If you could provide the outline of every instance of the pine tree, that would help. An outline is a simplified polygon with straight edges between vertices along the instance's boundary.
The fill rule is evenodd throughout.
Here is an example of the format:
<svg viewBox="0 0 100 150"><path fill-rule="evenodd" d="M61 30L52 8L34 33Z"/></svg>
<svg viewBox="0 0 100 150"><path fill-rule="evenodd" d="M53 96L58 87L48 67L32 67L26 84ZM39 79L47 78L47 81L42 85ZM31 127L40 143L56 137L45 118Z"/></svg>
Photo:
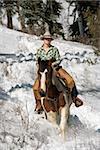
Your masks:
<svg viewBox="0 0 100 150"><path fill-rule="evenodd" d="M73 36L77 36L78 35L79 37L79 34L82 38L84 35L86 26L84 25L86 25L83 17L81 3L80 5L80 1L76 0L76 1L71 0L73 1L66 0L68 3L69 1L69 7L74 5L75 9L74 7L72 14L70 15L74 17L72 25L71 24L69 30L71 34L69 35ZM78 18L76 17L77 15L78 13Z"/></svg>
<svg viewBox="0 0 100 150"><path fill-rule="evenodd" d="M42 0L37 1L35 0L21 0L20 3L21 11L20 11L23 17L24 19L25 17L25 24L28 26L30 33L34 33L34 27L37 23L38 25L39 20L41 19L39 15L40 11L41 8L42 10L41 2L42 4Z"/></svg>
<svg viewBox="0 0 100 150"><path fill-rule="evenodd" d="M3 0L1 0L0 3L0 14L1 16L3 4Z"/></svg>
<svg viewBox="0 0 100 150"><path fill-rule="evenodd" d="M61 24L57 22L57 20L60 15L61 10L62 8L60 3L59 3L55 0L46 0L46 3L43 3L43 9L41 13L41 16L43 20L46 24L48 24L49 29L51 33L60 33L60 32L62 28Z"/></svg>
<svg viewBox="0 0 100 150"><path fill-rule="evenodd" d="M21 27L21 31L26 32L25 21L25 19L21 12L21 8L22 9L20 5L21 1L22 0L16 0L16 6L17 10L16 11L18 14L18 19L20 23Z"/></svg>
<svg viewBox="0 0 100 150"><path fill-rule="evenodd" d="M54 0L46 0L44 3L43 0L38 0L40 1L34 0L21 0L20 7L21 5L22 11L22 15L23 15L25 19L25 24L29 27L31 34L32 32L36 34L38 33L35 33L40 31L38 30L40 27L41 33L39 34L43 33L42 34L46 31L44 31L46 27L47 24L48 26L48 27L51 32L52 33L56 32L56 33L60 31L62 29L61 24L57 22L57 18L59 17L61 9L61 5L57 2ZM37 30L34 29L38 28L37 29Z"/></svg>
<svg viewBox="0 0 100 150"><path fill-rule="evenodd" d="M16 0L3 0L2 3L3 5L2 6L5 11L6 11L7 17L7 27L12 29L13 27L13 23L12 19L13 13L14 15L16 11L15 7L16 9Z"/></svg>
<svg viewBox="0 0 100 150"><path fill-rule="evenodd" d="M86 43L87 42L86 37L86 35L88 39L89 37L89 44L93 44L97 46L97 48L99 44L98 40L100 39L100 31L99 33L100 29L99 30L100 26L100 1L80 1L76 0L76 1L71 0L73 1L65 0L70 3L68 4L71 6L74 2L75 6L75 7L73 11L72 16L74 16L73 24L71 26L70 24L69 32L70 30L70 35L74 37L75 37L79 36L79 40L81 35L81 38L83 35L83 39ZM76 18L76 14L78 11L78 18ZM98 28L98 33L97 31Z"/></svg>
<svg viewBox="0 0 100 150"><path fill-rule="evenodd" d="M0 3L0 24L2 24L2 9L3 1L1 0Z"/></svg>

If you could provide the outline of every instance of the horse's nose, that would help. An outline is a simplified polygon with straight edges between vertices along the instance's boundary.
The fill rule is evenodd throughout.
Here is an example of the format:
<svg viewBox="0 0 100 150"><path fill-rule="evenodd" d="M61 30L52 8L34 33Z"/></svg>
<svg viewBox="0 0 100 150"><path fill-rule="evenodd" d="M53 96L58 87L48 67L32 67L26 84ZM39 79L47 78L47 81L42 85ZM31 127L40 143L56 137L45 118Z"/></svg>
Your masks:
<svg viewBox="0 0 100 150"><path fill-rule="evenodd" d="M39 93L40 93L41 97L45 97L46 96L46 92L41 89Z"/></svg>

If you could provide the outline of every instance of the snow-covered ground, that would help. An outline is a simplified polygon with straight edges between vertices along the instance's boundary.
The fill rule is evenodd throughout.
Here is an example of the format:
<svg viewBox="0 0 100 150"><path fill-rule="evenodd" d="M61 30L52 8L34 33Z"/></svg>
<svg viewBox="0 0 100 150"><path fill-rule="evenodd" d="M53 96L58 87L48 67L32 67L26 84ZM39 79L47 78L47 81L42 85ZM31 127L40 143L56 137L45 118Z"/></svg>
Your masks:
<svg viewBox="0 0 100 150"><path fill-rule="evenodd" d="M39 115L34 113L35 103L34 94L33 96L32 86L36 77L36 73L37 69L35 63L35 57L36 49L41 46L42 42L39 38L35 36L31 36L4 28L5 27L0 27L0 150L63 150L100 150L100 87L100 58L95 55L92 47L78 43L69 41L65 41L56 39L51 43L59 49L62 59L63 57L62 65L74 78L81 97L82 97L84 101L84 105L80 108L76 108L73 103L71 109L71 114L69 120L69 127L65 142L64 143L60 137L59 138L57 129L54 129L50 123Z"/></svg>

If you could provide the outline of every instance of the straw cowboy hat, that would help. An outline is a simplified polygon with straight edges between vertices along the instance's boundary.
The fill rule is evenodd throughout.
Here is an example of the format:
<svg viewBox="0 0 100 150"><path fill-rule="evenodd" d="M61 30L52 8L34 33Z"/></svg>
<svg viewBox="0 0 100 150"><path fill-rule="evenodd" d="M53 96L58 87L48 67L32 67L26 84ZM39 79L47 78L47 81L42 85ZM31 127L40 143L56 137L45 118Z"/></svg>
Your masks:
<svg viewBox="0 0 100 150"><path fill-rule="evenodd" d="M49 31L46 31L42 37L41 36L41 40L48 39L54 40L53 39L53 38Z"/></svg>

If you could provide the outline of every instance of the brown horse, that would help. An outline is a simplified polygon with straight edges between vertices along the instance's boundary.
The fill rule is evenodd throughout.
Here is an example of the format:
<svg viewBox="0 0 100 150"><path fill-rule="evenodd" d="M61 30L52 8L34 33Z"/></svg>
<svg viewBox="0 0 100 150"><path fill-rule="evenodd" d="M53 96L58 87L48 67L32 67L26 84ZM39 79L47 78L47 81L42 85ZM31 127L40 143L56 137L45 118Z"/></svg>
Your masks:
<svg viewBox="0 0 100 150"><path fill-rule="evenodd" d="M60 128L60 132L64 139L65 136L65 132L67 127L67 119L68 121L70 107L72 103L72 101L70 93L68 93L66 89L60 80L56 77L54 69L52 66L52 60L44 61L43 61L39 59L38 62L39 66L39 70L38 72L40 80L40 88L41 102L42 106L47 118L52 124L57 126L57 116L60 116L59 123L58 123Z"/></svg>

